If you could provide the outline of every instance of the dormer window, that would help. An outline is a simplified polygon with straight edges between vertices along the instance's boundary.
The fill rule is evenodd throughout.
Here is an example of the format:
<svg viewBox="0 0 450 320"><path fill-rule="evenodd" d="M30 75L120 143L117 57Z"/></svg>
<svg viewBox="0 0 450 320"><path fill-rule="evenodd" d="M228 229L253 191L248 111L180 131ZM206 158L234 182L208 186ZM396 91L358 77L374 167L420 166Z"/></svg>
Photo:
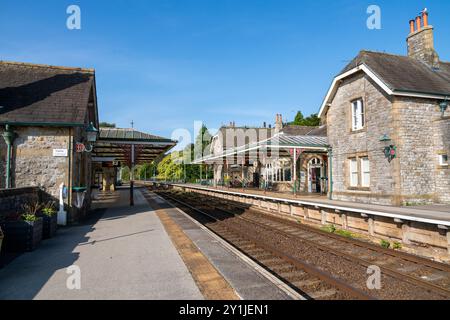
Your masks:
<svg viewBox="0 0 450 320"><path fill-rule="evenodd" d="M365 124L364 109L363 99L358 99L353 101L351 106L352 112L352 131L357 131L363 129Z"/></svg>

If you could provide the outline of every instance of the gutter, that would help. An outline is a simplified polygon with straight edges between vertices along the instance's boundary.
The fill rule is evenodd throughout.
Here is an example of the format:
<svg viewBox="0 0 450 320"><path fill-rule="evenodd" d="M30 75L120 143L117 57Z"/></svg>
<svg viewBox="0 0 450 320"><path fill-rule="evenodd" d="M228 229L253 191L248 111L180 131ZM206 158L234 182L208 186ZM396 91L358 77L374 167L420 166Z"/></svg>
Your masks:
<svg viewBox="0 0 450 320"><path fill-rule="evenodd" d="M81 123L70 123L64 122L60 123L54 122L55 123L49 122L24 122L4 121L0 121L0 125L4 125L25 126L36 126L57 127L84 127L85 125Z"/></svg>
<svg viewBox="0 0 450 320"><path fill-rule="evenodd" d="M12 187L11 182L11 167L12 149L13 143L16 135L11 129L10 125L7 124L5 127L5 131L2 135L7 145L7 149L6 170L6 186L5 184L6 189L10 189Z"/></svg>

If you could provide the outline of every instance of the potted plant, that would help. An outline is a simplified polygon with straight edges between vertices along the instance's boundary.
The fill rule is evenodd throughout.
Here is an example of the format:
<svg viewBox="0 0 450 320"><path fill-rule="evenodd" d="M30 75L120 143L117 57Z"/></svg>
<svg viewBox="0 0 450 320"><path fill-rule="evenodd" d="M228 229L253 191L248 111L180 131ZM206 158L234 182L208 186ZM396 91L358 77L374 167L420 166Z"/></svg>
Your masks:
<svg viewBox="0 0 450 320"><path fill-rule="evenodd" d="M43 239L47 239L51 238L55 235L57 227L57 211L56 211L54 202L49 202L44 205L43 206L40 212L39 216L42 217L43 221Z"/></svg>
<svg viewBox="0 0 450 320"><path fill-rule="evenodd" d="M36 214L41 207L38 202L30 203L23 206L22 213L9 216L7 220L0 225L5 235L4 242L4 251L15 252L33 251L38 246L42 239L43 225L43 219L37 216Z"/></svg>

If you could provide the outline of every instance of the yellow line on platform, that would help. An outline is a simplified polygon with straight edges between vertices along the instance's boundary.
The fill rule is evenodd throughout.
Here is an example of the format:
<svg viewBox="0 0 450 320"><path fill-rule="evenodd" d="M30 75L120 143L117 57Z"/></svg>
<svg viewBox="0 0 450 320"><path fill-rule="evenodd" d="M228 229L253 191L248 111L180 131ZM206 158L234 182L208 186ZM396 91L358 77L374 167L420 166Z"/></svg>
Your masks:
<svg viewBox="0 0 450 320"><path fill-rule="evenodd" d="M169 216L164 209L162 209L154 202L149 201L150 205L154 209L169 236L200 290L206 300L240 300L240 298L235 291L225 279L217 270L197 247L187 236L183 231Z"/></svg>

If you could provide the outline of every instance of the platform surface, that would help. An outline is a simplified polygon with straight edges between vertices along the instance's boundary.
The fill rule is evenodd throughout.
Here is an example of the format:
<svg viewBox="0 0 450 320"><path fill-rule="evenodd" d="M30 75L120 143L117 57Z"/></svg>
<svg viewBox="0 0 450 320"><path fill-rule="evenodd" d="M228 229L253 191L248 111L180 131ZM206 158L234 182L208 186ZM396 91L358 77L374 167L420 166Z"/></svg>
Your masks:
<svg viewBox="0 0 450 320"><path fill-rule="evenodd" d="M108 207L105 211L94 214L91 219L82 225L59 229L56 238L44 241L38 249L33 252L23 254L0 270L0 299L125 299L129 300L144 299L198 300L203 298L201 293L164 229L160 221L150 208L147 202L138 190L135 196L135 206L131 208L128 204L129 189L100 195L99 200L94 203L94 207ZM66 271L70 265L77 265L81 272L81 290L68 290L66 283L69 276Z"/></svg>
<svg viewBox="0 0 450 320"><path fill-rule="evenodd" d="M325 196L311 195L299 195L295 196L291 193L269 191L265 192L257 189L249 189L201 186L196 184L174 184L174 185L214 191L238 195L246 195L257 196L262 199L275 200L285 200L307 204L316 205L325 207L352 211L396 218L439 225L450 226L450 205L432 205L420 206L402 207L382 205L378 205L350 202L345 201L329 200Z"/></svg>

